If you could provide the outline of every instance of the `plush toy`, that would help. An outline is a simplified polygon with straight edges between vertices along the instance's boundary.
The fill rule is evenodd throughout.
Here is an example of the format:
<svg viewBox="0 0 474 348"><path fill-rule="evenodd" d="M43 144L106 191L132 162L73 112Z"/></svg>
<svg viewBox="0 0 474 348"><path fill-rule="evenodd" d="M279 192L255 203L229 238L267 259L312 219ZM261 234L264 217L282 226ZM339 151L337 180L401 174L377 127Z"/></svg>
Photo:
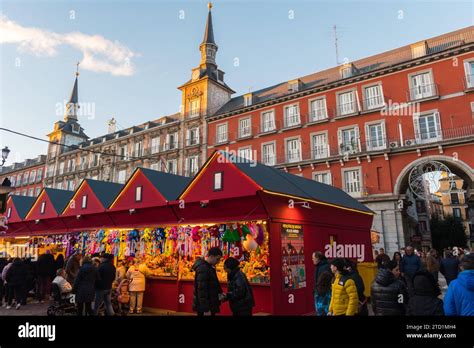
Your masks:
<svg viewBox="0 0 474 348"><path fill-rule="evenodd" d="M247 234L246 236L246 240L242 243L243 247L246 251L253 251L257 249L258 245L257 243L250 234Z"/></svg>
<svg viewBox="0 0 474 348"><path fill-rule="evenodd" d="M242 237L245 241L247 235L250 234L251 234L251 232L248 226L246 225L242 225L241 229L242 233Z"/></svg>
<svg viewBox="0 0 474 348"><path fill-rule="evenodd" d="M194 226L191 231L192 241L197 242L201 239L201 237L199 233L200 229L200 226Z"/></svg>
<svg viewBox="0 0 474 348"><path fill-rule="evenodd" d="M255 240L258 244L258 245L262 245L264 241L265 233L264 235L264 230L262 224L258 224L258 232L257 236Z"/></svg>

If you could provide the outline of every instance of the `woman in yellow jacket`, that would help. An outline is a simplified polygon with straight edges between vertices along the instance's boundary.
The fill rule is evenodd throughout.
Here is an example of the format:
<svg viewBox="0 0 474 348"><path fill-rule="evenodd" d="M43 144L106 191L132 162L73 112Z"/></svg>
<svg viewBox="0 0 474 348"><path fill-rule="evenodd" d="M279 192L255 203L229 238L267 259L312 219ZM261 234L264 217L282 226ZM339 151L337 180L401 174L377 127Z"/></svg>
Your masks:
<svg viewBox="0 0 474 348"><path fill-rule="evenodd" d="M335 276L332 286L332 291L331 302L330 302L328 315L339 316L351 316L357 314L358 310L358 302L359 304L357 289L354 281L345 275L346 271L344 269L344 261L341 259L335 259L331 261L331 270Z"/></svg>

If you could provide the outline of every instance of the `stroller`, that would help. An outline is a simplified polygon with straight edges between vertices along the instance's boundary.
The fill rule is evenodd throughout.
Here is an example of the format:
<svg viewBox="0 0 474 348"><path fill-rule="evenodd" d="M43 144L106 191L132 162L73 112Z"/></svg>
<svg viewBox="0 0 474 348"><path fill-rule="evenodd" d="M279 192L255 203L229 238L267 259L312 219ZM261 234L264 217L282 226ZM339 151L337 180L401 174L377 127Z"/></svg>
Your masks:
<svg viewBox="0 0 474 348"><path fill-rule="evenodd" d="M67 298L60 294L60 289L58 285L52 282L52 288L53 304L50 305L47 310L47 315L50 316L77 315L77 311L76 307L74 303L73 297Z"/></svg>
<svg viewBox="0 0 474 348"><path fill-rule="evenodd" d="M129 308L129 300L128 285L129 281L127 279L123 279L117 287L117 283L113 284L115 285L111 292L111 302L115 315L126 316L128 312ZM101 316L105 315L105 304L102 302L98 310L98 315Z"/></svg>

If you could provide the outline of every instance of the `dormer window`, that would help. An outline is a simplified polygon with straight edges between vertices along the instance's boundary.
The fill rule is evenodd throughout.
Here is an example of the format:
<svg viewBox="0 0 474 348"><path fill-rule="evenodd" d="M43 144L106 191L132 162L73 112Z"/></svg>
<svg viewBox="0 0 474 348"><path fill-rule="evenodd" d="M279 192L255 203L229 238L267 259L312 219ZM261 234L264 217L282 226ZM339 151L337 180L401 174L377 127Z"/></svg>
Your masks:
<svg viewBox="0 0 474 348"><path fill-rule="evenodd" d="M214 191L218 191L222 190L223 186L223 172L216 172L214 175L214 183L213 187Z"/></svg>
<svg viewBox="0 0 474 348"><path fill-rule="evenodd" d="M348 78L352 76L353 76L354 72L353 65L351 64L347 64L349 65L344 65L341 69L341 76L343 79Z"/></svg>
<svg viewBox="0 0 474 348"><path fill-rule="evenodd" d="M192 117L196 117L200 115L200 99L198 98L194 98L196 99L191 100L189 104L189 116Z"/></svg>
<svg viewBox="0 0 474 348"><path fill-rule="evenodd" d="M41 204L40 210L40 214L44 214L45 213L46 201L43 201Z"/></svg>
<svg viewBox="0 0 474 348"><path fill-rule="evenodd" d="M74 122L71 126L72 132L78 134L80 133L80 125L78 124L74 124Z"/></svg>
<svg viewBox="0 0 474 348"><path fill-rule="evenodd" d="M414 59L417 58L422 57L426 55L428 50L427 47L427 42L425 41L411 45L412 58Z"/></svg>
<svg viewBox="0 0 474 348"><path fill-rule="evenodd" d="M252 105L252 95L251 93L247 93L249 94L244 95L244 106L246 107Z"/></svg>
<svg viewBox="0 0 474 348"><path fill-rule="evenodd" d="M135 202L141 202L142 200L142 186L137 186L135 192Z"/></svg>
<svg viewBox="0 0 474 348"><path fill-rule="evenodd" d="M288 81L288 92L291 93L299 91L300 83L300 81L298 80Z"/></svg>
<svg viewBox="0 0 474 348"><path fill-rule="evenodd" d="M7 211L7 218L11 218L11 215L12 209L10 206Z"/></svg>
<svg viewBox="0 0 474 348"><path fill-rule="evenodd" d="M85 195L83 196L82 197L81 208L84 209L88 208L87 207L87 201L88 197L89 196Z"/></svg>

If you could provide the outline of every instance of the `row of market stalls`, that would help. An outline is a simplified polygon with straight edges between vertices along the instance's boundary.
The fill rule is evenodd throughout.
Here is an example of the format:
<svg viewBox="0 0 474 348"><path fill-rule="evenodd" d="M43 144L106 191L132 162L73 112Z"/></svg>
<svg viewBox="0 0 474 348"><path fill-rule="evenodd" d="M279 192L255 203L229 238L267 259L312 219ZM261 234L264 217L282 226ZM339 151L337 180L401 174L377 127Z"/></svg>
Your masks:
<svg viewBox="0 0 474 348"><path fill-rule="evenodd" d="M222 151L216 151L193 179L137 167L125 185L86 179L73 191L44 188L37 198L10 196L7 202L8 231L1 238L3 244L22 244L31 248L68 255L77 251L89 254L100 252L113 253L117 259L140 257L147 265L149 271L144 303L145 307L184 312L192 312L193 274L191 267L196 258L205 254L208 249L214 246L221 248L225 257L237 257L253 288L256 304L253 312L281 315L299 315L313 312L313 272L312 253L316 250L324 251L328 257L349 257L363 263L373 261L370 235L373 213L363 205L339 189L253 162L248 162ZM216 269L225 289L226 276L221 263ZM230 313L228 305L223 305L223 313Z"/></svg>

